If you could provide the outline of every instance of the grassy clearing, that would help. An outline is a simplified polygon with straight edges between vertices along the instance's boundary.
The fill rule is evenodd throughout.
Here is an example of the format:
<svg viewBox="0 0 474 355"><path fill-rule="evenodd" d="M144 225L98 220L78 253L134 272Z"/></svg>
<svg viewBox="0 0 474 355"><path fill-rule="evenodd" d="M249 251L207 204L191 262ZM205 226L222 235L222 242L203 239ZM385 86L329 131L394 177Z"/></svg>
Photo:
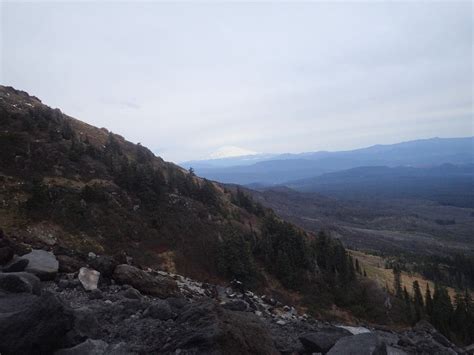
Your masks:
<svg viewBox="0 0 474 355"><path fill-rule="evenodd" d="M392 269L385 269L385 262L383 258L378 256L366 254L359 251L349 250L349 252L353 257L358 259L362 269L366 271L368 277L378 283L382 287L388 287L389 290L393 292L394 277ZM428 280L419 274L409 274L405 272L402 272L401 279L402 283L402 287L405 286L410 295L413 295L412 285L415 280L419 283L423 296L425 295L427 283L429 285L432 296L434 291L434 284L432 281ZM453 301L455 296L455 289L451 288L447 289Z"/></svg>

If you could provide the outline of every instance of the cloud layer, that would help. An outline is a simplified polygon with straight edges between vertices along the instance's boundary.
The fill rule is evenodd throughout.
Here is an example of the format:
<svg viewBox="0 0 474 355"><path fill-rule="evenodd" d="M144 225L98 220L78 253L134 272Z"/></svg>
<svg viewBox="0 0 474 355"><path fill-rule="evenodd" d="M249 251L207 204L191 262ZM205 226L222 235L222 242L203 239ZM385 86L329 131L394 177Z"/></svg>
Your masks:
<svg viewBox="0 0 474 355"><path fill-rule="evenodd" d="M166 159L178 161L206 157L223 146L236 146L255 151L272 153L347 149L379 143L389 143L424 137L473 135L472 2L423 2L252 3L99 3L2 3L1 82L28 91L69 114L101 127L105 126L130 139L148 146Z"/></svg>

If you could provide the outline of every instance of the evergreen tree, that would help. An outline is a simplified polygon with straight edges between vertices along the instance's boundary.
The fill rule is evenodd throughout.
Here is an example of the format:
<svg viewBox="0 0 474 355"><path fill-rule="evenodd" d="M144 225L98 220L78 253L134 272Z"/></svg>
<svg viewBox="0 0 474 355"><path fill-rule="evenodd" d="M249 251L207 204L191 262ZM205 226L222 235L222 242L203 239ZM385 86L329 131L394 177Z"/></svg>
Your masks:
<svg viewBox="0 0 474 355"><path fill-rule="evenodd" d="M431 319L434 326L440 331L447 336L449 336L450 330L451 321L453 314L453 309L450 297L447 290L444 286L436 284L434 293L433 298L433 311Z"/></svg>
<svg viewBox="0 0 474 355"><path fill-rule="evenodd" d="M394 291L397 298L402 299L403 299L403 293L401 279L401 272L400 270L396 265L393 269L394 281Z"/></svg>
<svg viewBox="0 0 474 355"><path fill-rule="evenodd" d="M403 292L404 310L404 314L406 318L406 319L410 324L413 320L413 317L411 303L411 299L407 290L406 287L403 287Z"/></svg>
<svg viewBox="0 0 474 355"><path fill-rule="evenodd" d="M425 295L425 311L427 315L431 317L433 312L433 301L430 289L429 284L427 283Z"/></svg>
<svg viewBox="0 0 474 355"><path fill-rule="evenodd" d="M414 280L412 288L413 288L413 294L414 314L414 319L417 323L422 317L424 306L423 297L421 293L421 290L418 281Z"/></svg>
<svg viewBox="0 0 474 355"><path fill-rule="evenodd" d="M359 261L356 257L355 262L355 266L357 273L362 274L359 262Z"/></svg>

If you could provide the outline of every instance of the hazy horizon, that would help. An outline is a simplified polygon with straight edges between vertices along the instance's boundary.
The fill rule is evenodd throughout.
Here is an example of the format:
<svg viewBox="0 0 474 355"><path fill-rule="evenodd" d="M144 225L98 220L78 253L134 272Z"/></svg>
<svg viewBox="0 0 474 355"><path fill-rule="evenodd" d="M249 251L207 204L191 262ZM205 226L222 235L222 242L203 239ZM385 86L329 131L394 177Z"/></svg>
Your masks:
<svg viewBox="0 0 474 355"><path fill-rule="evenodd" d="M79 119L122 135L133 142L140 142L165 159L178 162L243 153L295 153L324 150L336 151L436 137L473 137L472 2L400 2L230 3L88 2L18 3L3 1L1 5L1 49L0 82L39 97L43 102Z"/></svg>

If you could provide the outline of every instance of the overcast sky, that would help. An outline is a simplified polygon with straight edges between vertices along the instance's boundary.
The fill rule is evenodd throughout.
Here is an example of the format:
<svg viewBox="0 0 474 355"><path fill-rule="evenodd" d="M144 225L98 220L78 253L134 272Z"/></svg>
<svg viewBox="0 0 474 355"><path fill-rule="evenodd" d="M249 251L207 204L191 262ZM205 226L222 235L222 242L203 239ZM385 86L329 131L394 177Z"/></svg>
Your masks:
<svg viewBox="0 0 474 355"><path fill-rule="evenodd" d="M140 142L168 160L179 161L209 157L227 151L221 147L235 146L245 150L270 153L349 149L380 143L392 143L419 138L473 136L473 13L472 2L327 2L305 3L123 3L101 2L71 3L66 1L49 3L2 3L0 28L2 36L0 83L27 91L52 107L59 107L63 112L99 127L106 127L134 142Z"/></svg>

